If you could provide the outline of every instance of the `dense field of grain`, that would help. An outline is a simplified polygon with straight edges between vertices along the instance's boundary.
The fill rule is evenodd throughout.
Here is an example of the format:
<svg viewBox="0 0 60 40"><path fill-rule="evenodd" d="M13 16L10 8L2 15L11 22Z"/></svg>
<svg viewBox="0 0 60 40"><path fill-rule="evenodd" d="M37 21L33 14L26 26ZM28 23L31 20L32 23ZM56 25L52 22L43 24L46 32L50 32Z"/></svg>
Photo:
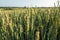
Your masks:
<svg viewBox="0 0 60 40"><path fill-rule="evenodd" d="M0 40L60 40L60 9L58 8L0 8Z"/></svg>

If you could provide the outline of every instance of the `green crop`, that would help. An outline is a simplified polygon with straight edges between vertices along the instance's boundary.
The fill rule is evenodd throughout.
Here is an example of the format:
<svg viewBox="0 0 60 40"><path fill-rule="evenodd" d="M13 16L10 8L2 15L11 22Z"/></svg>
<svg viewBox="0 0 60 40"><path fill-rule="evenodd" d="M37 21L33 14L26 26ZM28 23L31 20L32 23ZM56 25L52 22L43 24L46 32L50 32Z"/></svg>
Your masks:
<svg viewBox="0 0 60 40"><path fill-rule="evenodd" d="M17 9L19 8L15 9L11 8L11 10L6 9L2 8L2 10L0 7L0 40L60 40L60 36L59 38L60 34L60 31L59 33L60 29L60 13L59 8L53 8L55 7L51 8L21 8Z"/></svg>

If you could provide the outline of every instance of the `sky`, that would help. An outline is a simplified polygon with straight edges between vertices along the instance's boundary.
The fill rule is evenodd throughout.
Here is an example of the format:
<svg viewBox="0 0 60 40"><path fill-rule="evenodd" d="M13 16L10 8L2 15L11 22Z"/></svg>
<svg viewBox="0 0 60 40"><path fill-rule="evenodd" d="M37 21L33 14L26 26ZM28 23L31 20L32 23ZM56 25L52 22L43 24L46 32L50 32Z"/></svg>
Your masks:
<svg viewBox="0 0 60 40"><path fill-rule="evenodd" d="M55 2L56 5L57 0L0 0L0 7L25 7L23 6L30 7L37 7L35 6L40 7L53 7Z"/></svg>

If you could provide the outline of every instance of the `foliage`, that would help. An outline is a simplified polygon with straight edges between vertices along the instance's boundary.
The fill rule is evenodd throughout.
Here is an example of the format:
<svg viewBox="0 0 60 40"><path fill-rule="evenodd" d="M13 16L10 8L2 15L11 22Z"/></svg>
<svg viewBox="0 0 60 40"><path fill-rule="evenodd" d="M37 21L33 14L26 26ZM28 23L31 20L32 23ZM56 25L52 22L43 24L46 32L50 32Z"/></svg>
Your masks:
<svg viewBox="0 0 60 40"><path fill-rule="evenodd" d="M3 8L0 10L0 40L59 40L60 39L59 35L60 36L59 32L60 34L59 29L60 31L59 27L60 29L60 13L59 8L23 8L17 9L19 8L11 10L10 9L9 7L7 10L2 10Z"/></svg>

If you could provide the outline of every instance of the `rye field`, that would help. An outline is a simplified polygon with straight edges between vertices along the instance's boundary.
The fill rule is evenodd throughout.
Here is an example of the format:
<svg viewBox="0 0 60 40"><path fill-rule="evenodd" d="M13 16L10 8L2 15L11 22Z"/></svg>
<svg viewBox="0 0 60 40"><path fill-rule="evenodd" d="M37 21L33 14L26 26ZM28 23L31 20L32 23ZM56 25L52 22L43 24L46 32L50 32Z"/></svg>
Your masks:
<svg viewBox="0 0 60 40"><path fill-rule="evenodd" d="M51 7L47 8L0 8L0 40L60 40L60 8L56 7L57 8L53 7L49 8Z"/></svg>

